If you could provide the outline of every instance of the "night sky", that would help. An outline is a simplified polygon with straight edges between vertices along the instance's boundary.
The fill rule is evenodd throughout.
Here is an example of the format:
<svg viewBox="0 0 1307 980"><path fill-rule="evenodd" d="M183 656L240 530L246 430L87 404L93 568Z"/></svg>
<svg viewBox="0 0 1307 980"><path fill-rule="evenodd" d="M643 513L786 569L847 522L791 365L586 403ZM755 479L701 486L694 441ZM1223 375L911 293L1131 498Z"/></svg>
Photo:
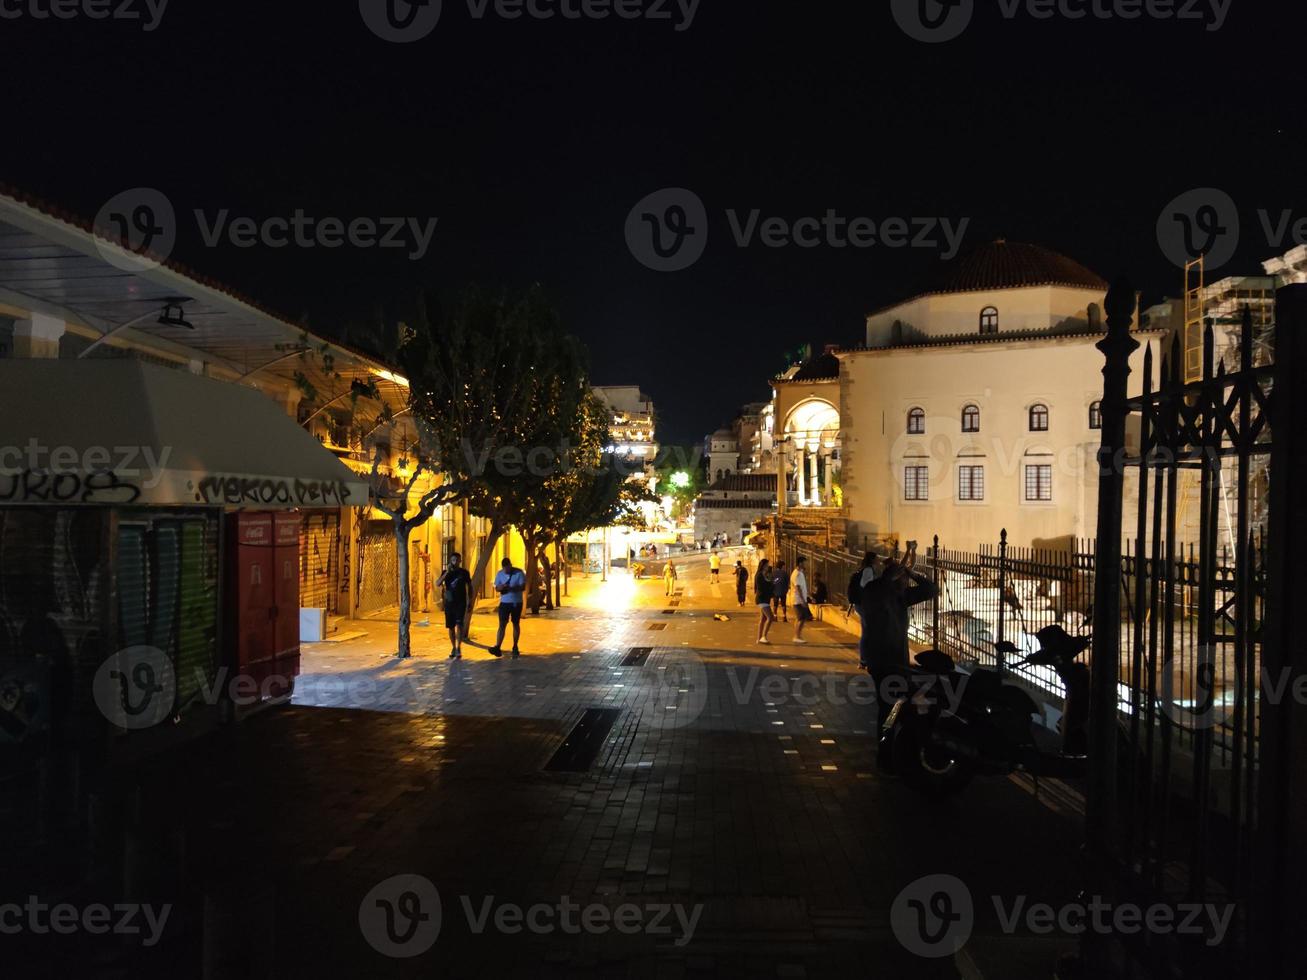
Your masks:
<svg viewBox="0 0 1307 980"><path fill-rule="evenodd" d="M141 185L162 190L180 215L175 257L329 336L374 304L422 285L454 289L469 281L517 287L542 282L570 326L589 346L596 383L641 385L660 409L663 441L694 441L731 418L738 404L768 397L767 381L801 343L855 342L866 311L900 297L939 260L941 248L736 247L725 212L802 216L969 219L963 248L999 237L1043 243L1111 278L1124 271L1154 294L1178 292L1181 276L1159 248L1156 225L1165 204L1191 188L1218 187L1236 200L1243 231L1227 272L1258 272L1257 262L1294 245L1268 243L1256 210L1307 217L1301 5L1233 0L1215 32L1210 0L1196 7L1208 20L1036 19L1023 8L1009 20L996 0L979 0L968 30L949 43L921 44L899 29L887 3L702 1L687 30L673 0L669 20L474 19L465 0L445 0L439 25L420 42L388 44L366 27L357 2L311 4L172 1L149 33L138 22L34 19L25 0L0 22L6 57L6 138L0 146L0 179L92 217L113 194ZM415 262L404 249L206 247L191 212L237 216L438 217L430 252ZM702 259L684 272L656 273L635 260L623 234L628 214L639 199L665 186L692 189L708 208L708 242Z"/></svg>

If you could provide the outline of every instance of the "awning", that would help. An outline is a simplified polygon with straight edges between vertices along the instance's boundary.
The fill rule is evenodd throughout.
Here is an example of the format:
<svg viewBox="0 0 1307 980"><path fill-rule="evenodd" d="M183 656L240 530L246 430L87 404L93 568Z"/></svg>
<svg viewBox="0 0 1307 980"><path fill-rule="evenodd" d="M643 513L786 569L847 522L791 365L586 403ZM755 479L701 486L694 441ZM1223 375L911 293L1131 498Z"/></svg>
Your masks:
<svg viewBox="0 0 1307 980"><path fill-rule="evenodd" d="M348 468L266 396L252 389L130 359L88 360L0 360L0 504L222 505L264 508L362 506L368 504L368 482Z"/></svg>

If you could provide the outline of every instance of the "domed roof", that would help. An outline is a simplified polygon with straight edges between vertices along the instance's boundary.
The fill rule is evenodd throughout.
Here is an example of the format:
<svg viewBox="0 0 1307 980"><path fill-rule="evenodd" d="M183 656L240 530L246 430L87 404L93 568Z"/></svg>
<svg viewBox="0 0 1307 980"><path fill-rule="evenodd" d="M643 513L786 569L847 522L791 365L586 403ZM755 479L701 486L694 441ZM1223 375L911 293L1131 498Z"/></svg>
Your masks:
<svg viewBox="0 0 1307 980"><path fill-rule="evenodd" d="M1109 284L1100 276L1074 260L1042 246L999 239L975 249L934 269L909 298L940 293L971 292L1052 285L1106 290Z"/></svg>

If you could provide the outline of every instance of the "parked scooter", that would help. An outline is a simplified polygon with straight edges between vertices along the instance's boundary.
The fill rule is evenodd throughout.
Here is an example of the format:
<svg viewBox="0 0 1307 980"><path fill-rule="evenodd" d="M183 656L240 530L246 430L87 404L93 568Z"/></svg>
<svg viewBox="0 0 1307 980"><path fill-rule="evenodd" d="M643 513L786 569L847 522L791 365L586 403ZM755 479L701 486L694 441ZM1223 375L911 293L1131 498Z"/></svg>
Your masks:
<svg viewBox="0 0 1307 980"><path fill-rule="evenodd" d="M1058 624L1038 631L1039 650L1014 665L1051 666L1066 688L1065 711L1060 723L1060 741L1035 720L1040 708L1022 687L1004 680L1001 669L979 668L969 673L959 671L951 657L934 649L916 655L917 668L909 668L909 692L897 700L881 728L879 757L907 783L930 793L943 794L959 792L976 774L1006 774L1020 769L1038 776L1075 776L1086 770L1089 687L1089 668L1076 660L1091 644L1087 637L1070 635ZM1020 652L1008 641L994 645L1004 661Z"/></svg>

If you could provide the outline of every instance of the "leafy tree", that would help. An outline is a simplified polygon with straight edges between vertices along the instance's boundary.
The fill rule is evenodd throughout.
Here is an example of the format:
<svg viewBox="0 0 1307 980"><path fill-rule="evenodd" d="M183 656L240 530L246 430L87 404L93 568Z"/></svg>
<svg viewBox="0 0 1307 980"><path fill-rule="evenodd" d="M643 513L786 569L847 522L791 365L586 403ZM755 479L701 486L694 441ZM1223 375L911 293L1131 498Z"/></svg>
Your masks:
<svg viewBox="0 0 1307 980"><path fill-rule="evenodd" d="M522 303L491 296L474 287L467 290L448 315L431 317L426 296L421 299L410 324L402 327L398 361L409 383L409 407L415 435L402 449L401 464L394 473L384 472L380 450L372 463L371 482L374 505L391 519L395 534L398 560L399 620L397 657L409 658L411 616L409 536L443 505L475 497L481 486L484 460L523 444L532 414L540 404L535 345L524 341ZM428 476L427 488L414 496L424 475Z"/></svg>

